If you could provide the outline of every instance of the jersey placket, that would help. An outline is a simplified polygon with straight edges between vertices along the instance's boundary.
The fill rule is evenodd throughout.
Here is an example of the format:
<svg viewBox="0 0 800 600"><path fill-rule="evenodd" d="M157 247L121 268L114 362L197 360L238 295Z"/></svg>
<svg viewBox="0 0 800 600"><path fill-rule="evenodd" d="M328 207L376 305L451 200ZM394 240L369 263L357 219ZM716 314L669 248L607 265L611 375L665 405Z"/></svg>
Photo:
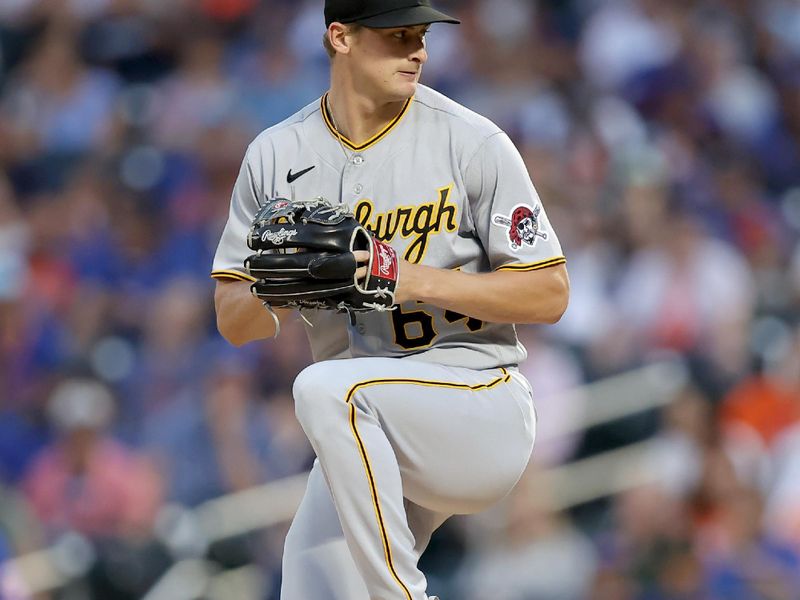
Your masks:
<svg viewBox="0 0 800 600"><path fill-rule="evenodd" d="M363 182L367 173L366 166L366 159L363 153L356 152L349 156L342 170L341 195L341 202L352 209L363 196L365 189L365 185ZM366 326L359 318L359 313L350 313L351 324L350 333L351 337L354 329L361 335L365 334L367 330Z"/></svg>
<svg viewBox="0 0 800 600"><path fill-rule="evenodd" d="M342 202L352 207L362 196L365 190L366 160L365 156L361 153L356 153L350 157L345 165L342 176Z"/></svg>

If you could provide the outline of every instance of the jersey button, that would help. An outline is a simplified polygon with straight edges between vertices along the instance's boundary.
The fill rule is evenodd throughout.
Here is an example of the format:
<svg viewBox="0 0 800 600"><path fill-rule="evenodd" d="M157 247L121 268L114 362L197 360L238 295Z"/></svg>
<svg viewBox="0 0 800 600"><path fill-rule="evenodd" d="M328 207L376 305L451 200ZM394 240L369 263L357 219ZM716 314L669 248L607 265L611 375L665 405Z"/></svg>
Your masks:
<svg viewBox="0 0 800 600"><path fill-rule="evenodd" d="M353 189L353 192L356 194L361 194L363 190L363 185L359 184L356 184Z"/></svg>
<svg viewBox="0 0 800 600"><path fill-rule="evenodd" d="M366 333L366 326L362 324L359 324L357 327L357 331L362 335Z"/></svg>
<svg viewBox="0 0 800 600"><path fill-rule="evenodd" d="M357 166L361 166L364 162L364 158L360 155L355 155L352 160L353 164Z"/></svg>

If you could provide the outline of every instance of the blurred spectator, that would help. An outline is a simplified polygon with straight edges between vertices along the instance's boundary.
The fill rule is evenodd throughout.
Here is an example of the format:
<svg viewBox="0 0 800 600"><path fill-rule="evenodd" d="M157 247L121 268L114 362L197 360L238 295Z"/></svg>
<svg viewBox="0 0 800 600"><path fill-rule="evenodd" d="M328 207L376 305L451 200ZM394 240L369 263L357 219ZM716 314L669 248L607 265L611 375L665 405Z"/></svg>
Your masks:
<svg viewBox="0 0 800 600"><path fill-rule="evenodd" d="M156 514L163 500L163 482L153 463L144 455L115 441L107 432L114 414L114 398L104 385L93 379L75 378L65 380L55 389L48 402L48 416L59 437L40 453L23 481L23 488L34 512L42 522L51 541L74 531L86 537L92 545L86 567L91 568L85 581L94 599L132 600L141 596L153 583L165 566L164 554L152 538ZM73 576L84 575L83 566Z"/></svg>
<svg viewBox="0 0 800 600"><path fill-rule="evenodd" d="M18 69L0 104L0 117L5 123L5 130L10 137L11 158L18 162L35 160L42 154L65 158L74 153L84 153L94 148L101 148L107 135L118 86L117 78L110 72L86 66L77 53L76 37L70 30L54 28L45 31L28 58Z"/></svg>
<svg viewBox="0 0 800 600"><path fill-rule="evenodd" d="M617 296L624 322L619 328L633 337L633 348L654 351L675 351L699 360L706 372L704 376L716 394L722 392L748 368L747 339L749 320L754 308L754 290L751 272L742 255L733 247L704 233L701 223L679 209L669 209L663 201L651 210L644 209L645 196L649 191L652 205L653 190L631 188L628 193L631 234L645 244L631 259L622 277ZM671 223L667 229L659 224L666 220Z"/></svg>
<svg viewBox="0 0 800 600"><path fill-rule="evenodd" d="M261 130L290 116L301 106L305 106L325 92L313 70L304 69L283 39L270 40L268 46L249 56L242 66L238 84L237 114L247 119L251 129Z"/></svg>
<svg viewBox="0 0 800 600"><path fill-rule="evenodd" d="M59 432L59 437L37 457L25 479L24 488L33 508L52 534L76 529L89 536L149 536L161 500L163 483L151 463L143 456L117 443L106 433L114 413L114 399L108 389L98 382L87 379L68 379L55 389L48 403L48 414L53 427Z"/></svg>
<svg viewBox="0 0 800 600"><path fill-rule="evenodd" d="M659 474L659 482L667 494L677 498L687 498L698 485L702 474L702 463L704 454L718 437L710 402L697 387L689 386L680 393L671 404L664 409L661 428L652 441L652 454L648 458L650 471Z"/></svg>
<svg viewBox="0 0 800 600"><path fill-rule="evenodd" d="M597 562L596 553L589 539L549 506L551 502L546 478L531 467L502 507L500 512L502 520L494 525L498 528L482 536L461 570L461 592L453 596L473 600L491 598L501 600L578 600L586 598L593 580Z"/></svg>
<svg viewBox="0 0 800 600"><path fill-rule="evenodd" d="M269 481L296 474L310 468L314 455L307 440L294 415L293 399L286 391L273 392L267 397L259 397L253 386L253 370L246 361L236 367L229 358L228 364L210 378L207 405L208 420L217 455L226 483L226 489L237 491Z"/></svg>
<svg viewBox="0 0 800 600"><path fill-rule="evenodd" d="M681 40L669 24L648 13L647 8L652 7L654 3L622 1L609 3L600 3L598 9L587 20L580 47L581 59L586 77L599 88L608 89L620 88L637 75L666 66L675 58L680 48Z"/></svg>
<svg viewBox="0 0 800 600"><path fill-rule="evenodd" d="M601 565L595 584L597 589L591 597L599 598L707 598L702 568L692 549L692 534L688 508L680 499L667 493L657 485L633 489L618 496L614 502L614 521L599 541Z"/></svg>
<svg viewBox="0 0 800 600"><path fill-rule="evenodd" d="M800 420L800 389L796 386L789 387L786 383L777 378L764 374L748 378L730 392L726 398L722 410L722 418L731 425L748 426L759 435L764 444L771 444L778 435Z"/></svg>
<svg viewBox="0 0 800 600"><path fill-rule="evenodd" d="M772 352L771 360L764 360L762 371L745 378L725 397L721 412L722 423L729 428L747 428L759 437L762 444L772 446L781 434L800 425L800 336L797 331L789 331L785 337L783 347L778 353Z"/></svg>
<svg viewBox="0 0 800 600"><path fill-rule="evenodd" d="M745 599L762 597L766 598L787 599L795 598L800 586L800 555L795 548L763 532L762 509L762 498L757 490L740 488L724 498L721 507L716 540L712 541L713 547L702 549L709 582L709 592L713 597Z"/></svg>
<svg viewBox="0 0 800 600"><path fill-rule="evenodd" d="M206 301L200 285L192 279L175 279L157 292L146 309L140 353L133 369L128 397L131 401L125 405L126 419L139 433L139 441L155 455L167 483L166 494L170 500L193 506L225 491L220 479L207 419L202 408L203 391L208 373L209 358L214 355L214 343L207 338L206 331L211 306Z"/></svg>
<svg viewBox="0 0 800 600"><path fill-rule="evenodd" d="M180 46L182 54L177 70L162 85L163 94L160 100L160 111L154 130L155 137L164 148L190 150L202 132L236 116L234 112L234 91L226 80L224 72L225 60L225 46L221 37L208 30L186 31L186 41Z"/></svg>

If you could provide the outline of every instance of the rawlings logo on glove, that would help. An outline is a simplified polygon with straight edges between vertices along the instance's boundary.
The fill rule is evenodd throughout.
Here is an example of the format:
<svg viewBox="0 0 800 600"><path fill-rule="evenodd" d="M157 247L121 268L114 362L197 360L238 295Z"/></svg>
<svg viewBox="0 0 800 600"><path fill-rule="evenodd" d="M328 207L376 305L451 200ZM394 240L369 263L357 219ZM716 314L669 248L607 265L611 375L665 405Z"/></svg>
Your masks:
<svg viewBox="0 0 800 600"><path fill-rule="evenodd" d="M390 246L373 238L372 242L377 251L377 260L374 261L374 268L372 272L372 276L379 276L396 280L398 275L397 255L395 250Z"/></svg>
<svg viewBox="0 0 800 600"><path fill-rule="evenodd" d="M355 311L388 310L392 308L399 274L398 256L393 248L373 237L344 206L332 204L321 198L308 201L294 201L278 198L267 202L255 216L247 240L248 245L255 253L246 259L245 266L251 276L257 280L250 286L254 295L274 307L316 308L351 312ZM354 254L357 250L369 252L365 279L359 280L356 276L358 266Z"/></svg>
<svg viewBox="0 0 800 600"><path fill-rule="evenodd" d="M262 242L268 242L279 246L284 244L284 243L297 235L297 230L287 230L282 228L281 230L276 232L270 231L265 231L262 235Z"/></svg>

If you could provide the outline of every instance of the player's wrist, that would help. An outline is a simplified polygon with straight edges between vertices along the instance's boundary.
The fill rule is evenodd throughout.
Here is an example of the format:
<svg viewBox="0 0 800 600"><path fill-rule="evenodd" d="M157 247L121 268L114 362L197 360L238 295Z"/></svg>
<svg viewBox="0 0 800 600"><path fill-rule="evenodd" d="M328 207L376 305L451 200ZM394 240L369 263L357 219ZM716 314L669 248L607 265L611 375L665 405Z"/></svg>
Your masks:
<svg viewBox="0 0 800 600"><path fill-rule="evenodd" d="M431 293L432 288L432 284L435 280L437 269L416 264L404 260L400 262L400 274L398 286L395 292L395 302L399 304L410 301L427 301Z"/></svg>

